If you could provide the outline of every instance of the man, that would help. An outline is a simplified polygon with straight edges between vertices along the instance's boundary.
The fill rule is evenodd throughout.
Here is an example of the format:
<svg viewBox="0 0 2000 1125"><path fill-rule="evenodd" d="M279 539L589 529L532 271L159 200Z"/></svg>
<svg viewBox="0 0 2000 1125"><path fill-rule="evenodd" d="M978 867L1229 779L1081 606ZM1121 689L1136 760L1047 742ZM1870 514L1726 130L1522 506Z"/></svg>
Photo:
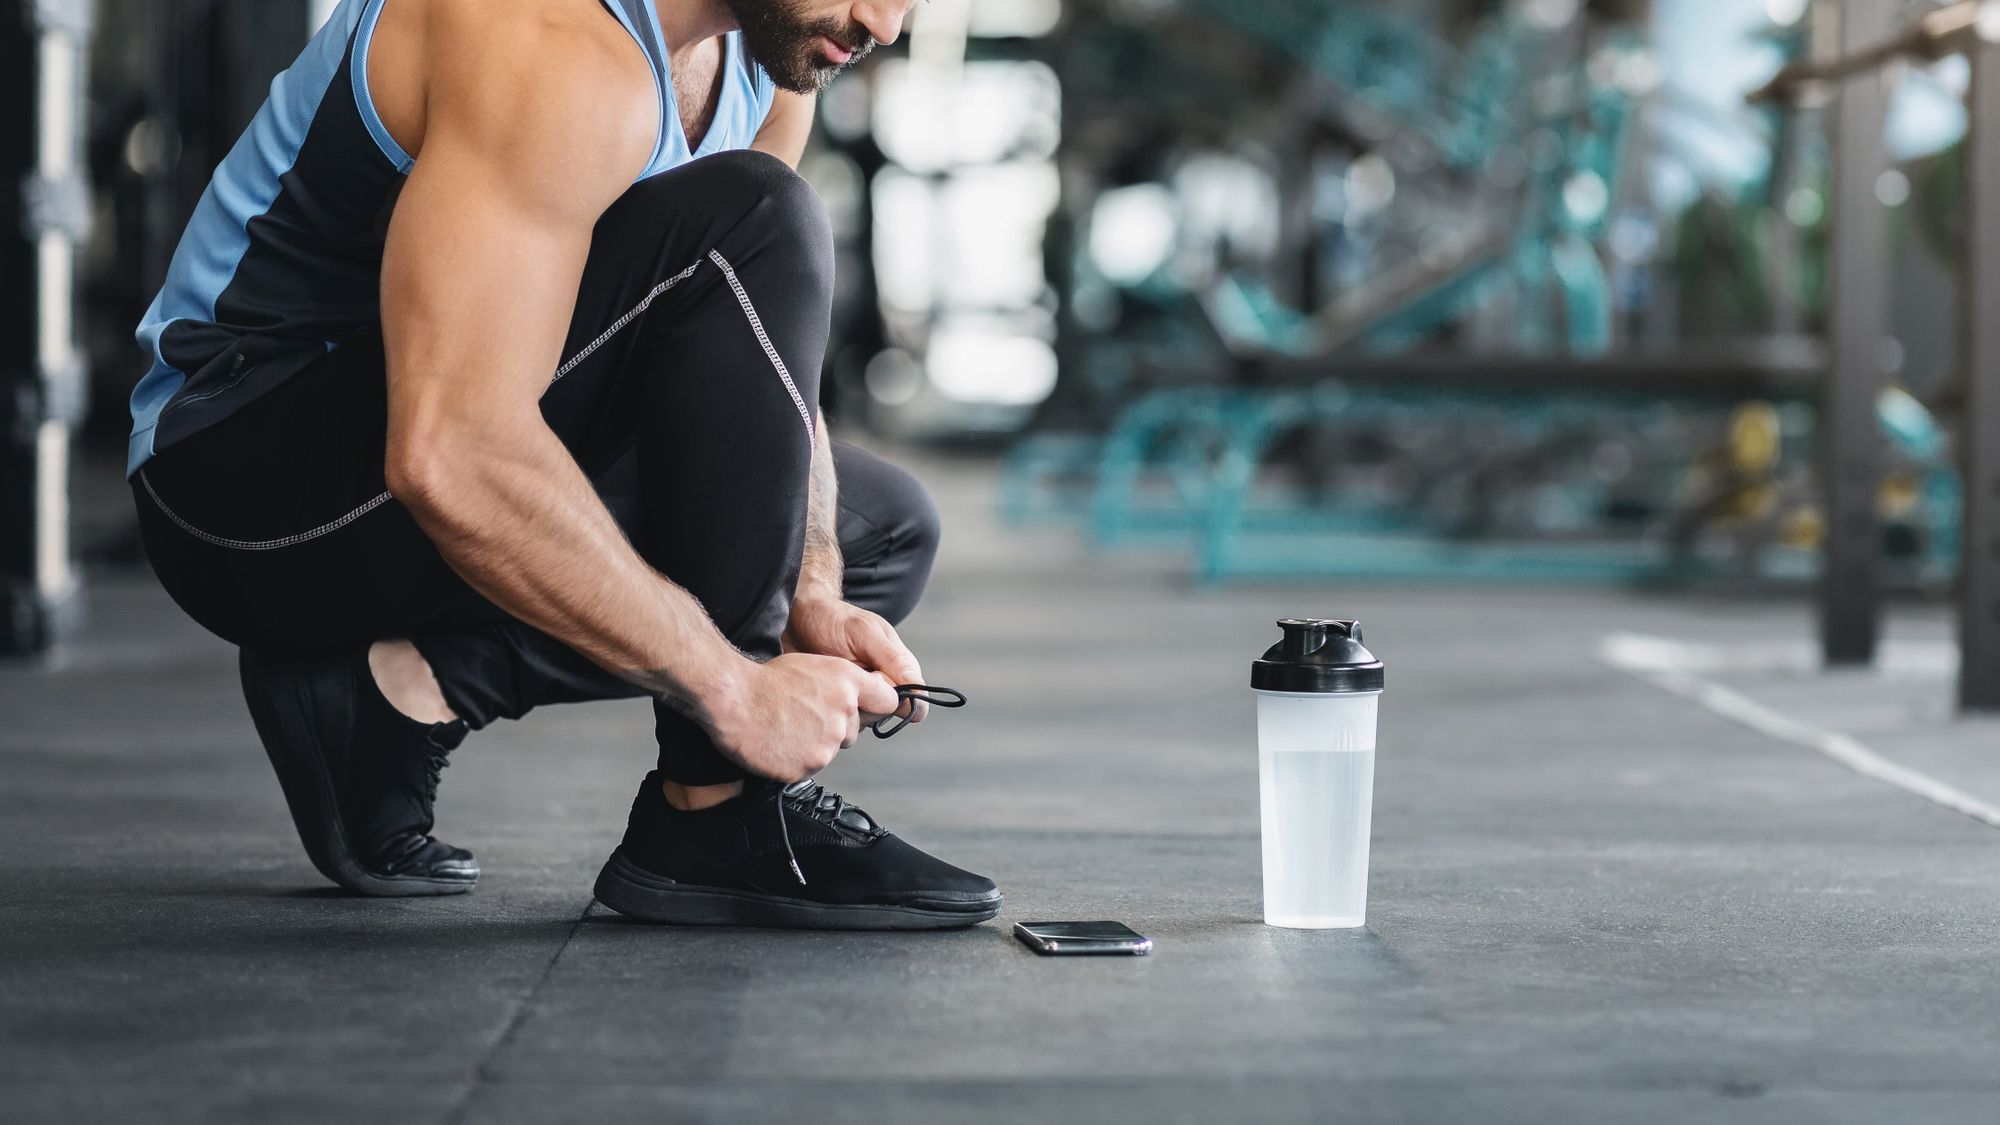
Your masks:
<svg viewBox="0 0 2000 1125"><path fill-rule="evenodd" d="M478 878L472 856L429 836L439 768L466 732L548 703L646 695L654 698L659 759L595 888L605 905L650 921L895 929L968 926L998 913L993 883L924 854L809 779L876 718L923 713L893 690L922 676L890 622L909 612L927 579L936 540L935 509L911 478L857 450L829 442L816 408L833 281L831 235L817 197L792 171L810 127L813 95L839 69L896 36L913 0L343 0L214 176L139 335L155 362L134 393L130 470L148 552L165 586L195 619L240 647L244 693L309 855L323 874L355 892L390 895L461 893Z"/></svg>

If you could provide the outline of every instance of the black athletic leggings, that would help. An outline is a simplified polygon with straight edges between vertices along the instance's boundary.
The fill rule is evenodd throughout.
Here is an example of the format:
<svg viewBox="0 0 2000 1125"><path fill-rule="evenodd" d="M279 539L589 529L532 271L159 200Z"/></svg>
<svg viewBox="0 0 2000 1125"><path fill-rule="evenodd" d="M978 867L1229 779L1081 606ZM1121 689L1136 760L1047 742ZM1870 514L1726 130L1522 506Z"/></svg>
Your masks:
<svg viewBox="0 0 2000 1125"><path fill-rule="evenodd" d="M830 315L833 250L827 219L815 192L778 159L737 151L704 158L635 185L598 224L561 365L542 401L542 411L648 562L698 599L723 633L753 659L777 656L803 554L814 410ZM232 643L260 649L319 653L407 636L428 659L452 708L475 728L551 703L640 696L640 691L485 601L459 578L384 485L386 377L380 330L367 330L230 417L159 453L133 480L146 549L166 589L194 619ZM899 622L921 596L937 546L937 514L927 494L906 474L851 446L835 445L847 599ZM714 784L744 777L697 724L659 703L654 708L663 775L686 784Z"/></svg>

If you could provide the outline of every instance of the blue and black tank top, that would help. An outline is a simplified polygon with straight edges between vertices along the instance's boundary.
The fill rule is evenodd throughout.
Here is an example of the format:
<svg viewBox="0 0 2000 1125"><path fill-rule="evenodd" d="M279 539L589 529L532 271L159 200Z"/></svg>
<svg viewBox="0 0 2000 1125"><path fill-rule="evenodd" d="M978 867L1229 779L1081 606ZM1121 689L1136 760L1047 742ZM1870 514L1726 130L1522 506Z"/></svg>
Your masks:
<svg viewBox="0 0 2000 1125"><path fill-rule="evenodd" d="M379 326L380 272L388 219L404 177L415 163L379 120L369 92L366 61L384 0L343 0L293 65L274 80L269 98L214 174L176 251L161 290L136 334L153 363L132 394L128 476L157 452L221 419L270 390L348 338ZM768 74L745 54L740 33L727 35L717 116L698 149L690 150L680 124L664 39L653 0L601 0L641 46L653 71L662 107L660 137L642 179L710 153L748 147L771 110L776 90Z"/></svg>

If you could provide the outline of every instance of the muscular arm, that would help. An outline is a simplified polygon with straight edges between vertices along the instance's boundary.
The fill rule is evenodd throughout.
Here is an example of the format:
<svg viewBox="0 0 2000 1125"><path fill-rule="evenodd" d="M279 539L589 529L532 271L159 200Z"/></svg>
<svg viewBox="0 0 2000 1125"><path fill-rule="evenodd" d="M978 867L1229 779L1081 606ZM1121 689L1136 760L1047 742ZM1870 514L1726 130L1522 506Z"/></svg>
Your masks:
<svg viewBox="0 0 2000 1125"><path fill-rule="evenodd" d="M699 720L750 768L789 780L821 767L854 735L860 709L892 710L895 697L850 664L810 656L754 665L722 636L695 600L640 558L539 410L539 401L559 363L596 220L640 172L652 148L659 111L642 58L588 33L516 20L465 21L434 62L423 93L423 146L391 220L381 279L389 397L387 474L390 487L456 571L497 605Z"/></svg>

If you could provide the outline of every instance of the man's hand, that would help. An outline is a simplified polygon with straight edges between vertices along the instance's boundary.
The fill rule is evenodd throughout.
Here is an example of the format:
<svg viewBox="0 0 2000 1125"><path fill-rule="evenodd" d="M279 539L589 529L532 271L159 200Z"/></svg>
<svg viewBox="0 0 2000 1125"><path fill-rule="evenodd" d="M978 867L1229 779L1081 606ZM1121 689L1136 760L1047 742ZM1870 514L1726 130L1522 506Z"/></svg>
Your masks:
<svg viewBox="0 0 2000 1125"><path fill-rule="evenodd" d="M784 640L787 650L843 659L873 673L892 690L898 685L924 683L921 667L892 625L879 615L834 598L807 596L794 601ZM922 722L929 707L920 701L911 701L911 722ZM900 699L886 711L874 713L882 715L898 712L902 706Z"/></svg>
<svg viewBox="0 0 2000 1125"><path fill-rule="evenodd" d="M822 770L859 738L863 713L886 714L894 711L899 701L892 688L851 661L817 655L797 653L783 655L763 665L754 665L728 703L714 709L710 725L718 746L747 769L759 775L787 782L801 780Z"/></svg>

